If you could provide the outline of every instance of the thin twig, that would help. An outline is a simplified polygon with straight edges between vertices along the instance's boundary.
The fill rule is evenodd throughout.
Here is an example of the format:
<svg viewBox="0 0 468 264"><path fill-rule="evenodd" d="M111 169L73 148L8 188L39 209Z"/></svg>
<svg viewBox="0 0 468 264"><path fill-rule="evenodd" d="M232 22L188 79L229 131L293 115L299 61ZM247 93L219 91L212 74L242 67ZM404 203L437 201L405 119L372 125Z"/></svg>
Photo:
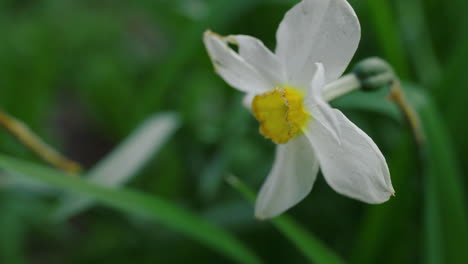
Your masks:
<svg viewBox="0 0 468 264"><path fill-rule="evenodd" d="M391 85L391 89L388 98L397 105L405 118L410 127L412 131L413 136L417 144L420 145L424 144L425 138L423 131L421 127L421 123L418 116L416 112L408 102L403 92L399 79L395 78Z"/></svg>
<svg viewBox="0 0 468 264"><path fill-rule="evenodd" d="M48 145L43 141L28 128L25 124L11 116L0 110L0 126L4 128L12 135L21 143L27 147L43 160L48 163L55 167L63 170L70 173L76 173L81 170L81 166L76 162L69 159L65 157Z"/></svg>

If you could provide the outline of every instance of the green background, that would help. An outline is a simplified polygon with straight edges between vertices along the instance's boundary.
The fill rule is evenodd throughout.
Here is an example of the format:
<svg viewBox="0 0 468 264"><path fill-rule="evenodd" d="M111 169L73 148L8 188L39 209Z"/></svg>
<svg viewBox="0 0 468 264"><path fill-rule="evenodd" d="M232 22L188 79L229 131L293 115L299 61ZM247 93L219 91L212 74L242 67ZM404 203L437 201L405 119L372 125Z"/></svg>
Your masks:
<svg viewBox="0 0 468 264"><path fill-rule="evenodd" d="M241 105L242 94L228 86L215 74L202 43L202 32L207 29L223 34L246 34L260 38L269 48L274 48L276 29L285 12L299 1L289 0L143 0L139 1L1 0L0 5L0 108L26 123L43 138L71 158L90 168L150 115L163 111L177 112L181 119L181 127L154 158L127 184L130 189L158 197L192 213L232 234L264 263L309 263L309 259L270 222L254 220L252 205L223 180L229 173L233 173L254 190L258 190L272 164L275 146L259 134L257 123ZM370 56L379 56L390 63L403 81L410 100L420 114L427 140L427 146L418 146L412 141L409 128L385 108L385 94L372 95L354 94L334 102L348 117L372 137L387 158L397 196L382 205L367 205L337 194L319 177L311 194L287 214L348 263L468 263L468 236L466 212L468 125L466 114L468 53L468 2L463 0L350 0L362 26L362 41L351 65ZM54 192L38 194L22 188L9 188L0 184L0 263L139 263L230 263L230 259L192 237L176 232L158 221L98 205L65 221L55 222L48 217L60 197ZM2 154L39 163L37 158L5 132L0 131L0 150ZM316 254L329 251L302 239L302 246L310 246ZM333 263L331 259L311 257L318 263Z"/></svg>

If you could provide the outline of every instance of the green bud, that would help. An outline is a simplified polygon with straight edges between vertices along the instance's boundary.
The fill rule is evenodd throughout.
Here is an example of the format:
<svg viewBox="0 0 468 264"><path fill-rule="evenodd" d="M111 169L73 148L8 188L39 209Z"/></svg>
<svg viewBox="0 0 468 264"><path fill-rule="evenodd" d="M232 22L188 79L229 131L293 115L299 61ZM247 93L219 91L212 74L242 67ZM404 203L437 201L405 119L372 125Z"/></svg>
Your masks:
<svg viewBox="0 0 468 264"><path fill-rule="evenodd" d="M377 57L371 57L360 62L353 68L353 72L357 77L361 83L361 89L365 91L370 91L379 89L383 87L388 87L395 79L395 75L392 67L385 61Z"/></svg>

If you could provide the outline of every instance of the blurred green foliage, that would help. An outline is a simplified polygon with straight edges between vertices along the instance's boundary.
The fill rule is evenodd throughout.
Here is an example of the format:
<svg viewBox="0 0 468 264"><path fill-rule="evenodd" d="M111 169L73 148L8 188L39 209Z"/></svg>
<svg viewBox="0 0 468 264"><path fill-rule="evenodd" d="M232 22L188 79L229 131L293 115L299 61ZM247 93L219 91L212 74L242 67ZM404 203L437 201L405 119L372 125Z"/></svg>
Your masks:
<svg viewBox="0 0 468 264"><path fill-rule="evenodd" d="M204 0L78 1L74 0L24 1L1 0L0 8L0 108L28 124L51 144L88 167L93 165L151 114L164 110L176 111L182 118L182 127L153 160L129 184L130 188L163 198L178 206L189 210L233 234L266 263L304 263L308 260L269 223L254 221L252 208L223 179L229 171L239 176L248 185L258 190L273 160L274 146L259 135L257 123L241 105L241 94L228 86L214 73L201 41L202 32L209 28L222 34L237 33L253 35L263 40L268 47L274 48L276 27L287 10L298 0ZM468 65L467 1L417 0L349 0L361 20L362 40L354 62L370 56L379 56L390 62L403 80L419 84L420 88L408 85L408 92L423 118L430 148L419 150L412 141L409 132L382 95L351 95L334 103L375 140L388 160L397 196L384 205L370 206L335 194L319 176L312 193L289 213L348 263L468 263L466 210L468 130L465 114L468 76L464 71ZM224 263L227 259L215 251L147 219L135 215L118 213L104 206L95 207L66 222L56 223L50 221L49 216L57 203L56 195L31 193L27 190L2 187L0 179L0 263L187 263ZM20 158L38 161L22 146L4 132L0 132L0 152Z"/></svg>

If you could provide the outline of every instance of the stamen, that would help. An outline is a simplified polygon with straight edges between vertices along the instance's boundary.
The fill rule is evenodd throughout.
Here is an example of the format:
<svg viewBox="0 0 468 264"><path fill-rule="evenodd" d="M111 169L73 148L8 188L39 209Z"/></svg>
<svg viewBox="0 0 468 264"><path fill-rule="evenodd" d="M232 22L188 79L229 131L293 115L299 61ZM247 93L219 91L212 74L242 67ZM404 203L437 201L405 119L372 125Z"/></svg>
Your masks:
<svg viewBox="0 0 468 264"><path fill-rule="evenodd" d="M274 90L255 96L255 97L252 103L252 111L257 120L260 122L260 133L274 142L278 144L282 144L286 143L297 135L304 126L311 115L305 111L303 105L304 97L299 91L291 87L281 86L283 87L278 87Z"/></svg>

